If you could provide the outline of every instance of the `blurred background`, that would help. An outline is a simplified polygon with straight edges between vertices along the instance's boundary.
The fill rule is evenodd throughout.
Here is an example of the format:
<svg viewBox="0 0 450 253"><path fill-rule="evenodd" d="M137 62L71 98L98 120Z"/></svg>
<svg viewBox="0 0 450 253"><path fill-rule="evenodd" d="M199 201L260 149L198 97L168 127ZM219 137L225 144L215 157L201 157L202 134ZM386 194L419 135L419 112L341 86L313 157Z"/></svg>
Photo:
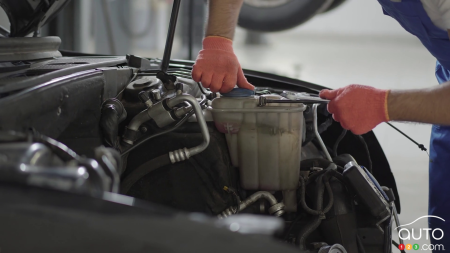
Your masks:
<svg viewBox="0 0 450 253"><path fill-rule="evenodd" d="M273 73L314 83L332 88L337 88L350 84L363 84L386 89L407 89L428 87L437 84L434 74L435 60L421 44L419 40L408 33L393 19L384 15L381 8L376 0L346 0L336 8L317 15L304 24L279 32L258 32L238 27L236 33L234 47L241 64L244 68ZM149 57L162 57L163 53L172 1L165 0L77 0L69 3L61 13L41 31L41 36L56 35L62 38L62 49L88 53L121 55L132 54ZM386 154L396 178L402 203L401 221L406 224L427 213L428 199L428 155L404 137L385 124L381 124L374 130ZM201 47L207 8L204 0L185 0L181 9L172 58L187 59L194 60ZM424 144L428 149L431 126L411 123L393 123L418 142ZM9 27L5 13L0 13L0 26ZM415 227L427 227L426 220L422 219ZM427 242L424 237L420 244Z"/></svg>

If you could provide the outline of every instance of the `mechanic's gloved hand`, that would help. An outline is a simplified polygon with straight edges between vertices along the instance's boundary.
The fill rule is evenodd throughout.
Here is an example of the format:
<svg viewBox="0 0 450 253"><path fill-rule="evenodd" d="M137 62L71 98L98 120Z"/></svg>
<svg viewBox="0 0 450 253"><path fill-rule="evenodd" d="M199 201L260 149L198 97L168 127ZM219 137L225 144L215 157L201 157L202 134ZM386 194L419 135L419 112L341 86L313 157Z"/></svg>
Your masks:
<svg viewBox="0 0 450 253"><path fill-rule="evenodd" d="M214 36L206 37L203 41L203 50L200 51L192 71L193 80L197 82L201 82L205 88L209 88L213 92L219 92L226 93L232 90L236 84L241 88L244 88L254 90L254 86L248 82L243 73L242 69L236 56L233 51L232 41L226 38Z"/></svg>
<svg viewBox="0 0 450 253"><path fill-rule="evenodd" d="M333 116L334 120L341 123L341 125L344 129L351 130L354 134L359 135L366 133L382 122L387 122L389 119L387 104L387 97L389 93L389 90L383 90L374 88L369 86L357 85L351 85L335 90L322 90L320 93L320 97L324 99L329 99L328 110Z"/></svg>

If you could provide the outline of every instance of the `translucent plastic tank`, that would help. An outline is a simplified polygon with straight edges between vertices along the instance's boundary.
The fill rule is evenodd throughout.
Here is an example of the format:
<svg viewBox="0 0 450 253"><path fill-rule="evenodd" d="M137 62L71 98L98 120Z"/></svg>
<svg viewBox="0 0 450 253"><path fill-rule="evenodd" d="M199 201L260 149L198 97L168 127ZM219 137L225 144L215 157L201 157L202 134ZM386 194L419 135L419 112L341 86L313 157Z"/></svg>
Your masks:
<svg viewBox="0 0 450 253"><path fill-rule="evenodd" d="M274 103L259 107L259 95L240 98L221 97L213 100L212 105L212 114L217 129L226 135L227 142L233 165L239 168L242 188L249 190L292 190L297 188L299 179L301 146L302 142L303 112L306 108L305 104L293 103ZM267 99L280 100L286 98L276 95L264 95Z"/></svg>

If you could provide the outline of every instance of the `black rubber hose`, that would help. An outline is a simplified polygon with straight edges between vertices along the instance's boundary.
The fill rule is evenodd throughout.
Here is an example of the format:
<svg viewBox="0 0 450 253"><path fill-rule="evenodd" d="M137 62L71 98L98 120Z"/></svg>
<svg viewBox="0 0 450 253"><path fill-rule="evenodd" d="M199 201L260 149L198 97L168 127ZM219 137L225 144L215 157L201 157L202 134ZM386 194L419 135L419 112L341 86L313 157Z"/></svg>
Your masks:
<svg viewBox="0 0 450 253"><path fill-rule="evenodd" d="M306 191L305 186L306 188L306 184L303 178L304 177L300 177L301 188L300 199L300 203L305 212L311 215L322 215L330 210L333 204L334 200L332 190L330 185L325 183L325 186L327 190L327 194L329 195L329 201L324 211L322 211L323 203L323 184L321 183L317 184L320 186L317 190L318 191L317 202L315 202L319 205L317 206L317 210L311 209L306 203L305 197ZM323 172L320 176L322 178L317 181L321 182L323 178L324 174Z"/></svg>
<svg viewBox="0 0 450 253"><path fill-rule="evenodd" d="M137 181L151 172L156 170L164 166L171 164L171 162L168 154L166 154L155 158L141 165L133 171L123 180L122 180L120 192L125 195Z"/></svg>
<svg viewBox="0 0 450 253"><path fill-rule="evenodd" d="M330 179L329 174L333 174L334 170L328 170L324 173L321 173L318 179L317 190L317 200L316 204L318 210L314 210L310 208L306 205L305 198L305 183L303 177L300 177L301 183L301 204L303 209L308 213L317 216L314 221L305 226L303 230L300 232L299 239L300 250L306 250L306 240L309 235L320 226L321 220L325 218L324 215L326 213L332 208L334 202L334 198L332 190L329 181ZM323 207L324 185L326 189L329 196L329 201L327 205L323 211L321 211Z"/></svg>
<svg viewBox="0 0 450 253"><path fill-rule="evenodd" d="M300 176L301 186L300 203L302 207L305 212L311 215L313 215L317 216L321 214L321 212L317 210L314 210L307 206L305 199L305 194L306 190L305 187L306 185L304 180L302 176Z"/></svg>
<svg viewBox="0 0 450 253"><path fill-rule="evenodd" d="M343 175L336 171L332 170L328 172L334 177L340 181L345 184L347 184L347 182L343 176ZM340 167L339 165L338 168Z"/></svg>
<svg viewBox="0 0 450 253"><path fill-rule="evenodd" d="M348 154L341 154L333 158L333 162L337 165L343 167L345 167L349 162L353 162L354 164L358 164L354 157Z"/></svg>
<svg viewBox="0 0 450 253"><path fill-rule="evenodd" d="M333 157L337 157L337 149L339 145L339 144L345 136L347 132L346 128L345 130L344 128L343 130L339 136L338 137L336 141L333 146L333 152L332 150Z"/></svg>
<svg viewBox="0 0 450 253"><path fill-rule="evenodd" d="M300 177L301 190L300 197L300 203L305 212L311 215L323 215L329 211L332 207L334 202L334 196L329 182L330 178L330 175L336 177L344 182L344 178L337 172L333 170L329 169L317 173L314 177L310 177L308 181L309 183L317 177L319 177L318 182L318 186L317 190L318 194L317 199L317 210L312 209L307 206L305 198L306 190L306 184L303 177ZM323 201L324 185L328 195L329 196L329 200L326 207L322 212L323 205Z"/></svg>
<svg viewBox="0 0 450 253"><path fill-rule="evenodd" d="M327 213L332 207L334 203L334 197L333 192L330 185L329 180L331 178L326 177L326 175L325 174L324 181L325 187L327 191L328 197L329 195L329 200L327 206L324 208L323 213Z"/></svg>
<svg viewBox="0 0 450 253"><path fill-rule="evenodd" d="M102 131L103 143L106 147L110 147L117 148L118 126L119 116L113 105L108 105L104 107L103 106L102 110L100 122L100 127Z"/></svg>
<svg viewBox="0 0 450 253"><path fill-rule="evenodd" d="M324 170L317 172L312 175L309 177L307 183L306 181L306 185L308 185L312 182L319 176L327 172Z"/></svg>
<svg viewBox="0 0 450 253"><path fill-rule="evenodd" d="M320 218L324 218L323 205L324 188L323 181L324 174L320 175L318 179L317 178L316 190L317 194L316 199L316 208L319 214L319 216L323 216Z"/></svg>
<svg viewBox="0 0 450 253"><path fill-rule="evenodd" d="M313 221L306 225L300 233L299 236L299 242L300 250L304 251L308 250L306 248L306 240L311 233L319 227L321 223L321 219L318 217L316 217Z"/></svg>
<svg viewBox="0 0 450 253"><path fill-rule="evenodd" d="M127 113L120 101L116 99L108 99L103 103L101 111L100 126L102 134L102 139L105 146L110 147L117 149L119 148L118 135L119 129L119 125L122 121L126 119Z"/></svg>

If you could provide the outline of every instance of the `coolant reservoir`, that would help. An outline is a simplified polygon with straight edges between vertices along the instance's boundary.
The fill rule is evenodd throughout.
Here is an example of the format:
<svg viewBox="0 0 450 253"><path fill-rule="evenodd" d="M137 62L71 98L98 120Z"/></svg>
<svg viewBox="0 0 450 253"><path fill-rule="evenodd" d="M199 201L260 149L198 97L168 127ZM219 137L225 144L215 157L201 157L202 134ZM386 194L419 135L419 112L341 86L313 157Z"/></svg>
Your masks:
<svg viewBox="0 0 450 253"><path fill-rule="evenodd" d="M212 103L212 113L215 124L218 130L225 134L233 166L239 167L240 172L241 186L248 190L266 190L270 191L283 190L292 190L297 189L299 177L301 146L302 142L303 112L306 108L305 104L295 103L270 103L263 106L258 106L260 96L251 96L247 97L222 97L214 99ZM263 95L266 99L275 100L286 99L277 95Z"/></svg>

